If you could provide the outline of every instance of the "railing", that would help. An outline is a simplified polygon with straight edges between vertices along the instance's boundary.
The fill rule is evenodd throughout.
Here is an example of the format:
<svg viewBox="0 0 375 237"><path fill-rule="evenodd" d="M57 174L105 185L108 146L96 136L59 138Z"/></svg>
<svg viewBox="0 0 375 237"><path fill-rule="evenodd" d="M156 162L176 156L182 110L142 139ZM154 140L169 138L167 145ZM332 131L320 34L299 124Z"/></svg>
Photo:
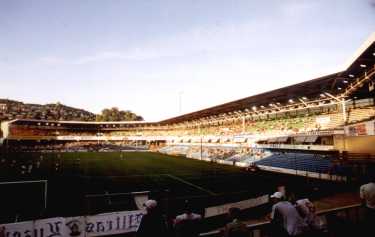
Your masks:
<svg viewBox="0 0 375 237"><path fill-rule="evenodd" d="M366 81L370 80L373 75L375 75L375 65L367 71L360 77L352 83L347 86L349 87L346 88L344 93L338 97L345 98L349 96L359 88L363 86Z"/></svg>
<svg viewBox="0 0 375 237"><path fill-rule="evenodd" d="M352 223L357 224L362 220L361 205L359 204L352 204L354 205L349 205L341 207L322 210L317 212L318 215L325 224L326 226L324 232L329 232L331 237L335 237L334 233L337 232L336 227L330 226L330 220L334 218L339 218L338 216L352 222ZM247 227L249 231L249 237L267 237L268 235L271 222L269 221L260 221L254 224L248 224ZM200 234L200 237L215 237L223 235L220 230L216 230Z"/></svg>
<svg viewBox="0 0 375 237"><path fill-rule="evenodd" d="M257 144L257 147L260 148L273 148L282 149L301 150L312 150L325 151L329 151L334 150L334 146L332 145L306 145L288 144Z"/></svg>

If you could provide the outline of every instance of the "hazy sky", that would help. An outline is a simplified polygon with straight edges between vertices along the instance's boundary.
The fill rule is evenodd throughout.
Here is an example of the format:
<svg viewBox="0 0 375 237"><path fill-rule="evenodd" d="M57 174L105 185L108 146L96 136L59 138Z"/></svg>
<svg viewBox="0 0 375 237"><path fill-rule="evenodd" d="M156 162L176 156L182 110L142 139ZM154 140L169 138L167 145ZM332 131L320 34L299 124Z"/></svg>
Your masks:
<svg viewBox="0 0 375 237"><path fill-rule="evenodd" d="M0 97L35 103L58 102L96 112L106 107L116 106L122 109L129 109L143 116L146 120L155 121L179 115L179 93L182 99L182 114L284 86L311 79L317 76L337 72L369 35L375 31L375 0L275 0L271 1L231 0L180 0L160 1L144 0L91 1L74 0L68 1L0 0Z"/></svg>

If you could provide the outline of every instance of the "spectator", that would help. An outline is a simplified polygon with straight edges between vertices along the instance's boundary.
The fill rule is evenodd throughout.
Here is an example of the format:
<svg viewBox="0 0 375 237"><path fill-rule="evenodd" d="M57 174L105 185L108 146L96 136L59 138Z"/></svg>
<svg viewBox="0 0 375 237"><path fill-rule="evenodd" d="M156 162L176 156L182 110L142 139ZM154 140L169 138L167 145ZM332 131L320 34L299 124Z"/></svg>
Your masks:
<svg viewBox="0 0 375 237"><path fill-rule="evenodd" d="M0 229L0 237L5 237L6 236L5 231L5 226L1 226Z"/></svg>
<svg viewBox="0 0 375 237"><path fill-rule="evenodd" d="M306 199L300 199L296 201L296 207L300 215L309 226L312 230L317 231L322 230L322 227L320 219L316 214L316 210L314 205L309 199L305 198Z"/></svg>
<svg viewBox="0 0 375 237"><path fill-rule="evenodd" d="M375 222L375 186L374 177L371 177L372 182L371 180L369 183L365 184L360 187L360 197L363 201L364 207L365 205L364 228L367 236L370 233L372 233L372 226Z"/></svg>
<svg viewBox="0 0 375 237"><path fill-rule="evenodd" d="M224 237L245 237L249 236L249 232L245 223L243 223L239 218L240 214L240 210L241 209L232 207L232 208L229 209L229 217L231 221L231 222L226 225L224 229Z"/></svg>
<svg viewBox="0 0 375 237"><path fill-rule="evenodd" d="M158 212L157 207L157 202L154 200L147 200L144 205L147 213L143 216L140 224L136 234L137 237L145 237L166 236L167 231L166 230L166 224L161 214Z"/></svg>
<svg viewBox="0 0 375 237"><path fill-rule="evenodd" d="M275 228L274 234L277 236L302 236L309 230L308 226L299 214L297 210L289 201L285 201L284 195L280 192L275 192L271 197L274 204L272 207L271 217L272 223Z"/></svg>
<svg viewBox="0 0 375 237"><path fill-rule="evenodd" d="M200 222L202 218L201 215L192 212L191 204L187 201L185 201L185 209L183 214L179 215L175 218L174 225L177 237L195 237L199 236L200 230Z"/></svg>
<svg viewBox="0 0 375 237"><path fill-rule="evenodd" d="M277 188L277 192L280 192L283 196L285 200L287 197L287 195L286 186L284 185L278 185Z"/></svg>

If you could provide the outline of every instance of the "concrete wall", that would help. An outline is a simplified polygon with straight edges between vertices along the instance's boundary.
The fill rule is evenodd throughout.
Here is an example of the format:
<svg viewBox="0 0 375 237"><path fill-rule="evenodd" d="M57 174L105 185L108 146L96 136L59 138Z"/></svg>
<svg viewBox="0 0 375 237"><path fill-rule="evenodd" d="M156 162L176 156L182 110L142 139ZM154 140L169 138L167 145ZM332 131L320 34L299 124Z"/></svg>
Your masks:
<svg viewBox="0 0 375 237"><path fill-rule="evenodd" d="M375 136L335 136L334 139L334 144L335 148L341 152L343 151L347 151L350 153L359 153L374 154L375 156Z"/></svg>

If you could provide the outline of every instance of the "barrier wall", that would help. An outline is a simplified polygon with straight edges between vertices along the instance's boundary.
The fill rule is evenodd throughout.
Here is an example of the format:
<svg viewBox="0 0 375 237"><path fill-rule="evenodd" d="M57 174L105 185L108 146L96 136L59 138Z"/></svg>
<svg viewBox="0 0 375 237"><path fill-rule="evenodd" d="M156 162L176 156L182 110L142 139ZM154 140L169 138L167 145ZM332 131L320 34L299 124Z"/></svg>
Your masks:
<svg viewBox="0 0 375 237"><path fill-rule="evenodd" d="M128 211L124 212L119 212L107 213L91 216L65 217L66 218L60 217L52 218L30 221L0 225L0 229L5 226L5 237L51 237L60 236L89 237L101 236L127 233L136 231L139 225L144 212L142 211Z"/></svg>
<svg viewBox="0 0 375 237"><path fill-rule="evenodd" d="M137 230L144 212L142 209L137 211L131 211L107 213L90 216L66 217L60 217L36 220L16 223L0 224L0 229L5 226L5 237L52 237L59 236L63 237L67 236L82 237L93 237L129 233ZM234 207L240 208L242 210L251 208L262 205L269 202L269 198L267 194L259 197L238 202L233 203L229 203L222 205L205 208L205 218L223 215L228 213L229 208Z"/></svg>

